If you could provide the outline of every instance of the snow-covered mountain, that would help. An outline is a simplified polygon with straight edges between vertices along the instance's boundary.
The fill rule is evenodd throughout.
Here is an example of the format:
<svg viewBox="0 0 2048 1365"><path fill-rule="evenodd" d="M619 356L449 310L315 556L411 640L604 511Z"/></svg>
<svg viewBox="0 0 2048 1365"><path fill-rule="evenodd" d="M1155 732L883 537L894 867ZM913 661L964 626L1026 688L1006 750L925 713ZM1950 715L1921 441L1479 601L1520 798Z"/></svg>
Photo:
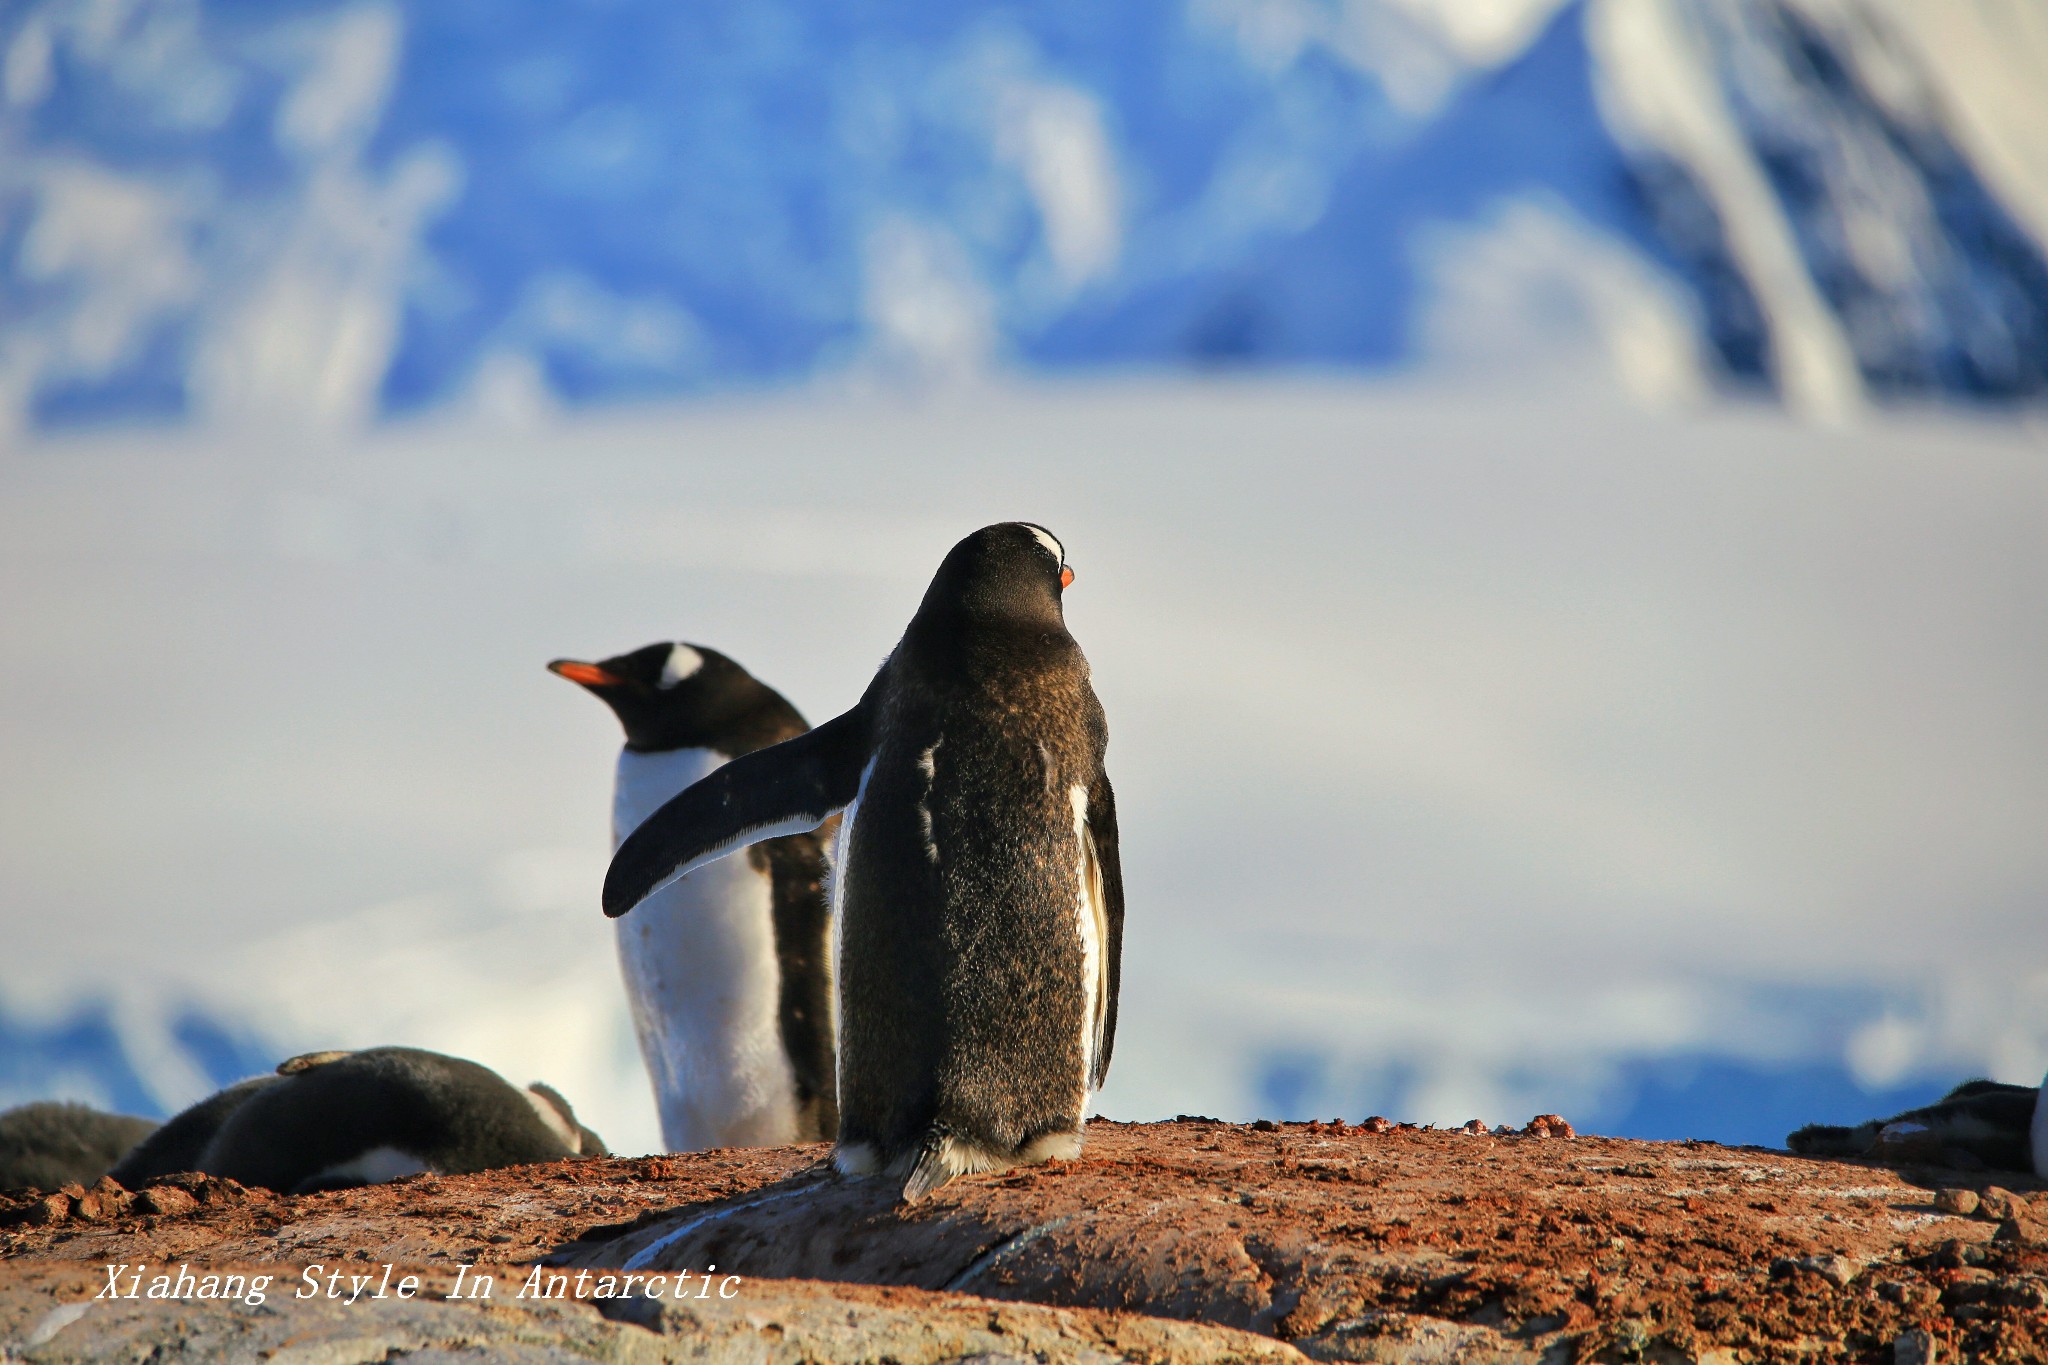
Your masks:
<svg viewBox="0 0 2048 1365"><path fill-rule="evenodd" d="M0 410L31 423L183 415L346 422L451 403L524 406L783 383L823 375L938 377L992 367L1544 365L1591 356L1639 393L1668 398L1726 386L1771 388L1802 410L1831 414L1892 394L2031 400L2048 390L2048 13L2024 0L1255 0L827 5L791 0L712 8L633 0L599 4L22 0L0 11Z"/></svg>
<svg viewBox="0 0 2048 1365"><path fill-rule="evenodd" d="M1851 448L1772 417L1716 415L1712 441L1660 416L1605 413L1588 369L1655 403L1735 390L1829 419L1893 397L2041 403L2048 387L2048 6L2033 0L1081 0L675 5L652 0L11 0L0 12L0 726L16 781L0 783L0 1104L57 1092L158 1113L300 1049L405 1040L561 1084L608 1138L652 1143L652 1118L589 886L603 860L605 720L537 671L541 659L688 632L759 660L817 715L870 668L935 555L966 525L1023 511L1097 547L1126 595L1097 649L1119 730L1134 872L1162 912L1136 947L1111 1111L1515 1117L1553 1106L1624 1132L1770 1139L1803 1118L1861 1118L1973 1069L2031 1081L2048 1056L2040 918L2037 611L2039 431L1887 423ZM718 404L612 428L608 402L805 386L792 417ZM1301 383L1301 370L1464 375L1435 406ZM1104 396L1072 376L1173 369L1293 371L1268 389L1159 379ZM1258 593L1202 580L1147 577L1227 548L1274 576ZM1237 792L1294 793L1239 831L1219 812ZM1281 665L1257 679L1208 644L1244 636ZM902 386L940 393L914 418L861 402ZM70 432L97 423L199 429L141 439ZM1253 683L1287 713L1277 734L1244 699Z"/></svg>

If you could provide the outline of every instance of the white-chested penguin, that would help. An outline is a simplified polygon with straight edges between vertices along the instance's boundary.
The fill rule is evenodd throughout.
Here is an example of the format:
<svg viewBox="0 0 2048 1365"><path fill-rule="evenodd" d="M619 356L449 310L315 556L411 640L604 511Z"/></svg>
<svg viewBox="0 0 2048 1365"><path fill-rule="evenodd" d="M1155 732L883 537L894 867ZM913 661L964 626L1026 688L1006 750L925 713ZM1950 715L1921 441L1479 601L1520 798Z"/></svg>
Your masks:
<svg viewBox="0 0 2048 1365"><path fill-rule="evenodd" d="M617 927L619 958L638 1039L655 1091L664 1143L672 1151L830 1140L836 1130L824 836L807 832L758 843L744 857L704 869L663 888ZM549 669L587 688L612 708L626 732L616 776L613 819L615 847L667 800L732 759L803 734L808 724L789 702L724 654L702 646L663 642L594 663L557 659Z"/></svg>
<svg viewBox="0 0 2048 1365"><path fill-rule="evenodd" d="M1010 522L978 530L948 553L904 635L856 707L803 736L735 761L699 782L651 816L617 851L603 891L606 914L623 916L658 886L754 841L811 828L843 809L833 880L839 1064L839 1169L904 1177L903 1198L914 1199L960 1174L1076 1154L1087 1103L1109 1064L1116 1009L1123 906L1113 794L1104 768L1107 728L1083 655L1064 625L1061 592L1073 580L1060 542L1038 525Z"/></svg>
<svg viewBox="0 0 2048 1365"><path fill-rule="evenodd" d="M419 1173L453 1174L606 1153L599 1137L579 1123L565 1098L539 1082L521 1091L481 1064L420 1049L382 1047L306 1054L281 1063L276 1074L237 1083L183 1112L151 1136L174 1140L144 1143L109 1174L132 1189L162 1175L189 1169L288 1194L380 1183Z"/></svg>

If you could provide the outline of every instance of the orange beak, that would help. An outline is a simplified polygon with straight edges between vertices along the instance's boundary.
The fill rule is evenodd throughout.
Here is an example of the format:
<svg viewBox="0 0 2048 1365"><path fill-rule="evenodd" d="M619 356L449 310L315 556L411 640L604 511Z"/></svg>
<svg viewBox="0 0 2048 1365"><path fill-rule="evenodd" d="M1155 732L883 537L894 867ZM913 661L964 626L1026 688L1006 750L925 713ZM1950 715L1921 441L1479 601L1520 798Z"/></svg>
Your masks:
<svg viewBox="0 0 2048 1365"><path fill-rule="evenodd" d="M594 664L572 660L561 659L550 662L547 666L550 671L562 677L587 687L619 684L621 679Z"/></svg>
<svg viewBox="0 0 2048 1365"><path fill-rule="evenodd" d="M1061 584L1063 589L1070 586L1075 580L1076 575L1071 567L1062 566L1061 575Z"/></svg>

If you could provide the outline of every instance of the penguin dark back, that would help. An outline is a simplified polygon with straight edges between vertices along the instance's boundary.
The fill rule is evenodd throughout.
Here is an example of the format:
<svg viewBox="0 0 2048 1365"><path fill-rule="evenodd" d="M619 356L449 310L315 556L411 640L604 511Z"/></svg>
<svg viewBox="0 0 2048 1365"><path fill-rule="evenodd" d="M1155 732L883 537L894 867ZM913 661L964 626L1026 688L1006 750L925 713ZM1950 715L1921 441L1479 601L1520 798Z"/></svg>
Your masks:
<svg viewBox="0 0 2048 1365"><path fill-rule="evenodd" d="M280 1064L276 1074L242 1081L190 1107L146 1139L109 1173L131 1190L174 1171L198 1171L289 1194L378 1183L417 1173L464 1173L504 1166L604 1154L603 1143L579 1122L559 1093L541 1085L519 1090L488 1068L466 1060L413 1048L389 1047L305 1054Z"/></svg>
<svg viewBox="0 0 2048 1365"><path fill-rule="evenodd" d="M901 1177L904 1198L915 1199L958 1175L1076 1154L1088 1097L1105 1076L1115 1029L1123 907L1114 796L1103 764L1108 732L1084 656L1066 628L1060 594L1075 581L1061 542L1043 526L1015 521L979 529L948 552L902 638L853 709L802 736L736 760L692 785L651 815L619 848L605 883L605 912L619 916L658 886L757 840L812 827L843 810L834 863L840 1126L835 1162L843 1172Z"/></svg>

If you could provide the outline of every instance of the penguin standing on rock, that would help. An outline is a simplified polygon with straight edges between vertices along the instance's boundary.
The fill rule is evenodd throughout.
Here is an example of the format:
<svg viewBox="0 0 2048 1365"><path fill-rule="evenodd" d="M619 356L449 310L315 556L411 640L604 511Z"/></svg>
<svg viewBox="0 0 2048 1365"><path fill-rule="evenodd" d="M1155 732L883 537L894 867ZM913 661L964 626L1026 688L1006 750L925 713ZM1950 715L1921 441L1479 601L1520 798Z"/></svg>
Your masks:
<svg viewBox="0 0 2048 1365"><path fill-rule="evenodd" d="M835 1162L844 1174L899 1177L910 1201L960 1175L1078 1154L1087 1099L1106 1074L1115 1023L1123 906L1114 800L1103 762L1108 732L1082 653L1064 625L1061 592L1074 581L1059 540L1033 523L1005 523L976 531L948 553L902 638L855 708L800 737L729 763L660 808L617 850L603 890L606 914L620 917L668 882L755 841L814 827L843 810L833 879L840 1127Z"/></svg>
<svg viewBox="0 0 2048 1365"><path fill-rule="evenodd" d="M664 1143L671 1151L831 1140L836 1130L824 838L807 832L759 843L744 857L698 871L662 889L617 929L620 960L638 1041L655 1090ZM615 845L672 797L730 760L805 733L808 724L790 703L719 651L685 643L659 643L595 663L557 659L549 669L587 689L609 705L624 727L625 744L618 761L613 819Z"/></svg>

